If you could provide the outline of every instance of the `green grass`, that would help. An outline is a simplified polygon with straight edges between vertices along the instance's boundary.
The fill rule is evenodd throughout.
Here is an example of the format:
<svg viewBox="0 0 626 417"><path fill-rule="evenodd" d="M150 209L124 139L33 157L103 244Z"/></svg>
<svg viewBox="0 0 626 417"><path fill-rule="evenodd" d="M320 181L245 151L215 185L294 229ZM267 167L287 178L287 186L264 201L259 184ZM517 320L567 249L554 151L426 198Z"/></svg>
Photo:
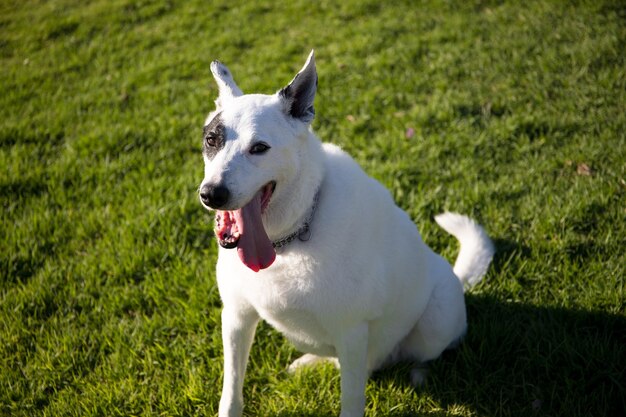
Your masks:
<svg viewBox="0 0 626 417"><path fill-rule="evenodd" d="M427 386L414 390L408 385L408 365L375 374L367 386L367 416L617 416L626 410L626 9L620 0L567 2L409 1L386 7L380 1L308 2L265 2L114 0L0 1L0 414L10 416L215 416L221 385L220 302L213 275L216 250L210 217L200 207L195 193L202 178L201 125L217 94L208 67L213 58L227 63L244 91L271 93L286 84L315 47L320 79L314 127L323 140L338 143L391 190L399 205L412 215L429 244L452 260L457 250L454 240L436 227L431 216L445 209L467 213L482 222L497 243L499 253L485 280L467 297L470 327L465 344L431 364ZM325 366L288 377L284 369L298 354L274 329L259 326L245 386L247 416L327 416L339 414L339 374Z"/></svg>

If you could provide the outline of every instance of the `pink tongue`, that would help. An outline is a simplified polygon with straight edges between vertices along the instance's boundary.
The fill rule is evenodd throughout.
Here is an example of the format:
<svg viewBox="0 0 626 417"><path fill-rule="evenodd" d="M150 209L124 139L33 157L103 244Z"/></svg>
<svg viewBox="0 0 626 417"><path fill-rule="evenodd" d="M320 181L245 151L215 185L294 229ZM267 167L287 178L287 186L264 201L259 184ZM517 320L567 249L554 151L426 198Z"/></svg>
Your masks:
<svg viewBox="0 0 626 417"><path fill-rule="evenodd" d="M263 193L261 189L247 205L238 210L233 212L240 234L237 248L238 254L243 263L255 272L268 267L273 263L276 257L276 253L262 223L261 212L261 202Z"/></svg>

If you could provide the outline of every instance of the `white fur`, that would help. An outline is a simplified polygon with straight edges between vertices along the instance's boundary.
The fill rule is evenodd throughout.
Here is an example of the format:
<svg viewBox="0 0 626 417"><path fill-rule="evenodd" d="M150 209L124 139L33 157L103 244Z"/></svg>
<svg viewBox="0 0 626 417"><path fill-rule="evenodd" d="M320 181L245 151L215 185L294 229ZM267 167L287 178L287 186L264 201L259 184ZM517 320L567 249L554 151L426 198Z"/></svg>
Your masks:
<svg viewBox="0 0 626 417"><path fill-rule="evenodd" d="M210 161L207 157L203 184L219 182L227 185L233 196L227 209L235 209L245 205L264 184L276 180L276 189L262 220L270 239L277 240L298 229L309 214L317 189L320 194L308 241L294 241L281 250L272 266L257 273L245 267L233 249L219 249L217 280L224 307L222 317L224 352L224 384L219 410L220 417L239 417L243 409L242 388L247 360L257 323L261 318L284 334L299 350L309 353L291 367L319 362L322 357L337 358L341 369L341 417L363 416L365 404L365 385L369 374L380 366L400 360L428 361L459 340L466 331L466 315L462 283L457 276L474 285L484 275L493 253L493 246L482 229L466 217L449 213L438 217L437 221L461 241L461 252L454 271L450 264L426 245L408 215L396 206L387 190L364 172L350 156L334 145L322 144L308 125L313 113L315 63L312 55L291 85L307 91L293 99L280 95L241 95L228 70L220 72L222 64L211 66L220 87L217 111L208 116L207 123L219 112L227 130L227 140L223 149ZM301 118L287 114L288 107L299 97L312 102ZM262 156L247 152L253 141L265 141L272 148Z"/></svg>
<svg viewBox="0 0 626 417"><path fill-rule="evenodd" d="M435 220L443 229L454 236L462 243L460 251L454 266L454 272L465 285L470 288L477 284L486 273L492 258L495 251L493 244L482 227L467 217L459 214L447 212L436 216Z"/></svg>

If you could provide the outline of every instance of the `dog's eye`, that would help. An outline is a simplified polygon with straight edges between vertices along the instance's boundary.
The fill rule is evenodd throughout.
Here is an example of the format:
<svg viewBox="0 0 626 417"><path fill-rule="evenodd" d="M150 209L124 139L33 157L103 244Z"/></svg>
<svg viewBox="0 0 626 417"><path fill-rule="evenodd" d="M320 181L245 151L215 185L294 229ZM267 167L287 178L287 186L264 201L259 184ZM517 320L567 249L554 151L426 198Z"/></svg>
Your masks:
<svg viewBox="0 0 626 417"><path fill-rule="evenodd" d="M205 142L207 146L212 147L216 147L217 145L217 138L212 134L208 134L205 138Z"/></svg>
<svg viewBox="0 0 626 417"><path fill-rule="evenodd" d="M258 142L254 144L253 144L249 151L250 153L255 155L262 154L266 152L270 149L270 146L263 142Z"/></svg>

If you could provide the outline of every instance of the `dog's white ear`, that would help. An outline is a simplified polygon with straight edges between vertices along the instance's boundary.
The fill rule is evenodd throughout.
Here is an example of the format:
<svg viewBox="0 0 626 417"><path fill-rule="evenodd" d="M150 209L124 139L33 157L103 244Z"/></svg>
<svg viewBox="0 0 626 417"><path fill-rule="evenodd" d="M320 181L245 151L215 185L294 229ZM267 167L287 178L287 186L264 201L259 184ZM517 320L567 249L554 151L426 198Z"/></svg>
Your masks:
<svg viewBox="0 0 626 417"><path fill-rule="evenodd" d="M314 101L318 79L315 65L314 52L312 50L305 64L301 70L288 85L279 91L278 94L284 102L285 113L306 123L310 123L313 119L315 114L314 107Z"/></svg>
<svg viewBox="0 0 626 417"><path fill-rule="evenodd" d="M243 95L243 93L235 82L229 69L219 61L216 60L211 63L210 68L218 86L219 90L219 96L215 101L217 108L221 108L225 103L235 97Z"/></svg>

